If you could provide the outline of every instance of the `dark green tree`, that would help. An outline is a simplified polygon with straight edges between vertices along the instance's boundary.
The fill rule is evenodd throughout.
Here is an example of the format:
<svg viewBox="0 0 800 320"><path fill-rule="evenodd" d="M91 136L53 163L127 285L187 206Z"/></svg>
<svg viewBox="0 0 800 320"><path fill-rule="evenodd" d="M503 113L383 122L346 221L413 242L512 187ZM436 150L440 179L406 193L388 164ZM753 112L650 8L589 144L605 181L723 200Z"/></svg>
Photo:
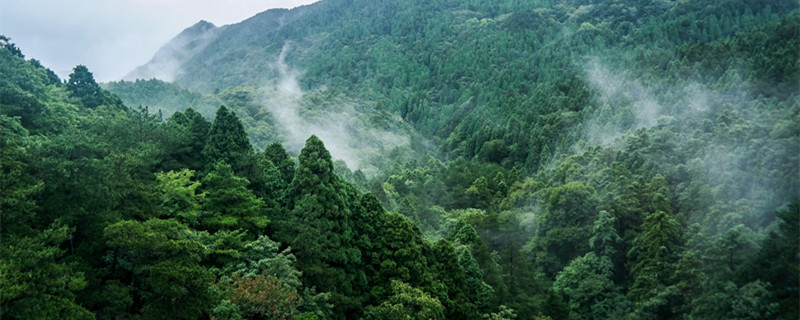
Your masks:
<svg viewBox="0 0 800 320"><path fill-rule="evenodd" d="M132 312L137 313L140 307L142 317L153 319L195 319L210 310L213 296L209 289L213 285L214 277L210 270L199 264L207 253L206 247L198 240L196 232L173 219L151 219L144 222L128 220L119 222L107 227L104 232L107 243L112 252L112 274L130 283L135 289L130 291L135 295L134 300L142 303Z"/></svg>
<svg viewBox="0 0 800 320"><path fill-rule="evenodd" d="M464 269L459 262L459 257L454 246L449 242L445 240L440 240L433 244L430 250L428 261L430 270L434 277L433 283L431 286L436 298L440 301L445 309L445 317L448 319L478 319L480 315L474 303L470 301L468 284Z"/></svg>
<svg viewBox="0 0 800 320"><path fill-rule="evenodd" d="M800 238L800 200L796 199L783 209L776 211L776 215L779 219L779 228L771 233L763 243L759 252L752 256L746 268L746 278L751 281L760 280L770 284L770 291L779 305L779 311L778 315L784 319L794 319L800 315L800 269L800 242L796 240Z"/></svg>
<svg viewBox="0 0 800 320"><path fill-rule="evenodd" d="M219 161L223 161L230 164L237 176L246 164L247 156L253 152L248 136L239 118L231 111L223 105L218 109L213 123L209 131L207 141L201 153L206 157L207 165L213 165Z"/></svg>
<svg viewBox="0 0 800 320"><path fill-rule="evenodd" d="M681 226L673 216L661 211L646 216L642 225L642 230L634 240L632 249L627 253L632 265L630 271L633 280L628 292L628 297L632 300L635 314L644 319L669 319L675 316L675 313L680 296L676 289L673 276L676 270L678 260L683 251L683 244Z"/></svg>
<svg viewBox="0 0 800 320"><path fill-rule="evenodd" d="M3 244L0 250L3 260L0 264L0 280L3 284L3 289L0 295L0 316L12 319L50 319L54 318L93 319L94 315L75 301L76 293L88 286L84 274L75 263L65 259L66 250L60 248L70 237L68 226L55 225L34 236L14 237L4 235Z"/></svg>
<svg viewBox="0 0 800 320"><path fill-rule="evenodd" d="M174 169L178 169L187 168L193 170L200 170L204 169L206 162L203 152L208 138L208 134L212 124L200 114L191 108L187 108L184 112L176 112L167 120L168 125L173 125L175 129L174 144L169 147L171 160L175 162Z"/></svg>
<svg viewBox="0 0 800 320"><path fill-rule="evenodd" d="M559 273L553 285L555 291L561 293L568 299L570 308L570 319L607 319L625 317L629 304L613 281L614 269L612 258L615 252L614 245L621 240L614 227L615 220L607 211L601 211L593 226L592 235L588 242L593 251L575 259Z"/></svg>
<svg viewBox="0 0 800 320"><path fill-rule="evenodd" d="M270 144L265 148L264 155L271 161L281 174L282 178L287 185L290 184L295 173L295 165L293 160L289 156L283 146L278 141Z"/></svg>
<svg viewBox="0 0 800 320"><path fill-rule="evenodd" d="M299 164L288 192L288 211L278 219L275 229L275 239L292 247L298 258L297 267L304 273L304 284L308 287L314 287L321 292L333 292L332 302L339 310L336 314L344 314L355 311L359 304L353 297L358 294L352 289L356 278L363 276L359 268L361 261L360 251L356 248L351 206L356 200L355 190L348 186L334 173L330 154L324 146L323 142L315 136L311 136L307 141L299 156Z"/></svg>
<svg viewBox="0 0 800 320"><path fill-rule="evenodd" d="M539 224L535 236L531 241L534 258L537 263L547 275L553 276L573 259L584 254L589 251L589 237L591 236L592 222L596 220L596 200L593 189L579 182L571 182L563 186L552 189L546 203L546 211L539 219Z"/></svg>
<svg viewBox="0 0 800 320"><path fill-rule="evenodd" d="M90 108L95 108L101 105L122 105L121 101L115 96L104 90L96 83L92 73L91 73L85 65L77 65L69 76L67 84L67 90L71 92L76 97L80 99L85 107Z"/></svg>
<svg viewBox="0 0 800 320"><path fill-rule="evenodd" d="M392 280L389 285L391 289L391 296L385 301L377 306L371 306L366 309L363 320L385 320L429 319L430 320L445 319L443 306L438 300L421 290L398 280Z"/></svg>

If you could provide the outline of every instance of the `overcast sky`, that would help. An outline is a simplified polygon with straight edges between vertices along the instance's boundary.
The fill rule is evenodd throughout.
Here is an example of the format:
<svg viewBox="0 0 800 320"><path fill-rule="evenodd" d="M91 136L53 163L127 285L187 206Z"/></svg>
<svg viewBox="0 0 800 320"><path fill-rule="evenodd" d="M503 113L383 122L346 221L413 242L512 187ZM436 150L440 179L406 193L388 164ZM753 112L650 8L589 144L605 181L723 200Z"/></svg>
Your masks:
<svg viewBox="0 0 800 320"><path fill-rule="evenodd" d="M117 80L136 67L147 62L159 47L186 28L201 20L209 21L218 26L239 22L270 8L290 8L315 2L317 0L0 0L0 33L8 37L22 50L26 57L36 59L65 79L76 64L86 65L99 82Z"/></svg>

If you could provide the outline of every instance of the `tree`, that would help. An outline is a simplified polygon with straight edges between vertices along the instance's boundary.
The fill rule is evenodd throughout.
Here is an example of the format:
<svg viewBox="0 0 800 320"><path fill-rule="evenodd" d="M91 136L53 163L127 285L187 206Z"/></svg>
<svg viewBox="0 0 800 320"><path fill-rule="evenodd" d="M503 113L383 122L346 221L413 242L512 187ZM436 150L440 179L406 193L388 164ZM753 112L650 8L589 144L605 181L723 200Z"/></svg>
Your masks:
<svg viewBox="0 0 800 320"><path fill-rule="evenodd" d="M330 154L316 136L311 136L307 141L299 156L299 164L287 194L288 212L279 218L274 229L276 239L292 247L298 258L297 265L304 275L304 284L308 287L314 287L323 292L333 292L333 304L341 310L338 314L358 311L352 309L359 307L352 297L358 293L353 290L353 285L361 274L361 259L360 252L356 246L351 207L357 199L355 190L334 174Z"/></svg>
<svg viewBox="0 0 800 320"><path fill-rule="evenodd" d="M372 287L383 284L380 274L382 257L382 239L384 231L386 227L386 213L379 200L373 195L368 193L361 196L353 215L354 235L354 244L360 252L361 258L361 264L360 269L364 276L363 279L356 278L354 285L358 291L365 293L367 303L378 303L379 297L371 295Z"/></svg>
<svg viewBox="0 0 800 320"><path fill-rule="evenodd" d="M745 275L751 282L760 280L768 283L774 298L779 304L778 316L787 319L796 319L800 314L800 260L800 242L796 240L800 238L800 199L795 199L786 207L776 211L776 215L779 219L779 226L778 230L771 232L757 253L751 257L746 269Z"/></svg>
<svg viewBox="0 0 800 320"><path fill-rule="evenodd" d="M217 162L202 180L204 191L207 195L203 204L203 214L200 218L201 225L210 231L243 229L248 231L251 238L255 238L259 235L263 234L269 221L264 212L264 203L262 199L258 198L247 188L248 180L235 175L230 165L223 162Z"/></svg>
<svg viewBox="0 0 800 320"><path fill-rule="evenodd" d="M169 148L172 160L176 162L176 169L181 168L186 168L194 170L203 170L206 164L206 160L203 155L203 150L208 139L208 134L212 124L199 113L192 108L188 108L183 112L175 112L169 119L167 123L173 126L176 132L176 137L171 137L175 140L174 145Z"/></svg>
<svg viewBox="0 0 800 320"><path fill-rule="evenodd" d="M670 318L676 310L676 303L680 296L676 289L672 276L676 269L677 262L683 250L681 227L674 217L662 211L646 215L642 226L642 230L634 240L632 249L628 252L628 259L633 262L630 271L633 282L628 291L628 295L634 304L634 312L644 318Z"/></svg>
<svg viewBox="0 0 800 320"><path fill-rule="evenodd" d="M228 285L230 302L238 307L241 315L249 319L262 319L266 320L281 319L293 319L302 300L296 289L293 288L278 280L276 277L268 275L259 275L243 276L236 274Z"/></svg>
<svg viewBox="0 0 800 320"><path fill-rule="evenodd" d="M435 243L430 250L428 261L430 271L434 277L432 285L432 292L435 296L442 304L445 309L445 317L448 319L475 319L479 318L479 314L475 305L469 298L469 289L465 273L463 268L459 262L459 257L454 246L449 242L445 240L440 240Z"/></svg>
<svg viewBox="0 0 800 320"><path fill-rule="evenodd" d="M85 107L92 109L102 105L122 105L120 100L108 92L104 90L96 83L92 73L91 73L85 65L77 65L69 76L69 79L67 83L67 90L71 92L76 97L80 99Z"/></svg>
<svg viewBox="0 0 800 320"><path fill-rule="evenodd" d="M492 197L492 193L489 187L487 179L483 175L482 177L477 178L470 187L466 189L465 193L471 201L470 202L470 207L475 208L484 209L488 209L491 202Z"/></svg>
<svg viewBox="0 0 800 320"><path fill-rule="evenodd" d="M424 255L424 245L421 234L418 228L406 218L399 214L389 213L386 217L385 225L378 249L381 253L381 258L378 283L373 284L372 294L383 299L390 289L388 285L391 280L398 280L419 287L430 286L431 276L427 269L427 261Z"/></svg>
<svg viewBox="0 0 800 320"><path fill-rule="evenodd" d="M493 305L495 301L495 290L483 280L484 278L484 274L477 261L473 256L469 249L462 247L458 253L458 260L464 271L466 284L468 289L470 301L476 305L481 311L489 310Z"/></svg>
<svg viewBox="0 0 800 320"><path fill-rule="evenodd" d="M291 182L295 172L295 165L293 160L289 156L283 146L278 142L273 142L265 148L264 155L271 161L281 174L284 181L288 186Z"/></svg>
<svg viewBox="0 0 800 320"><path fill-rule="evenodd" d="M439 301L421 290L411 286L398 280L392 280L390 284L391 292L391 296L385 301L379 305L367 307L363 320L401 320L424 319L430 320L445 319L443 307Z"/></svg>
<svg viewBox="0 0 800 320"><path fill-rule="evenodd" d="M35 236L15 237L4 235L0 250L3 260L0 264L0 282L4 285L0 297L0 316L15 319L51 319L56 318L93 319L93 314L75 301L76 293L86 287L87 283L83 272L79 269L77 264L64 258L66 251L58 247L70 238L68 226L55 224Z"/></svg>
<svg viewBox="0 0 800 320"><path fill-rule="evenodd" d="M231 165L237 175L245 165L246 155L250 154L253 150L248 137L241 122L237 116L223 105L218 108L214 121L209 131L207 140L202 152L206 159L208 165L213 165L219 161L223 161Z"/></svg>
<svg viewBox="0 0 800 320"><path fill-rule="evenodd" d="M142 301L141 312L144 317L152 319L195 319L210 310L213 295L209 290L214 280L213 274L200 263L207 253L205 247L197 238L197 233L174 219L151 219L144 222L129 220L121 221L105 228L104 233L108 246L112 251L112 275L127 280L136 289L137 301Z"/></svg>
<svg viewBox="0 0 800 320"><path fill-rule="evenodd" d="M615 252L613 245L621 239L614 228L614 218L607 211L601 211L593 227L592 236L588 241L593 251L575 259L559 273L553 285L555 291L563 294L569 299L570 319L602 319L621 318L626 314L627 300L619 293L618 288L612 280L614 273L614 265L611 258Z"/></svg>
<svg viewBox="0 0 800 320"><path fill-rule="evenodd" d="M573 259L586 253L589 249L589 238L591 234L592 224L596 216L596 200L593 189L579 182L570 182L563 186L552 189L548 198L545 213L540 217L538 228L534 237L531 241L532 252L536 261L547 275L553 276Z"/></svg>
<svg viewBox="0 0 800 320"><path fill-rule="evenodd" d="M11 39L3 35L0 35L0 49L6 50L9 52L13 55L24 59L24 56L19 48L17 48L15 44L10 41Z"/></svg>
<svg viewBox="0 0 800 320"><path fill-rule="evenodd" d="M38 206L35 200L36 195L44 189L44 183L41 179L25 173L33 160L30 151L30 143L28 131L24 129L18 121L4 115L0 115L0 160L0 209L0 218L4 221L14 221L15 223L3 223L3 231L0 236L10 235L25 236L34 234L34 219Z"/></svg>
<svg viewBox="0 0 800 320"><path fill-rule="evenodd" d="M616 252L614 245L622 241L614 226L616 222L614 217L606 211L601 211L592 228L592 235L589 241L590 248L600 256L613 257Z"/></svg>
<svg viewBox="0 0 800 320"><path fill-rule="evenodd" d="M514 310L504 305L499 305L499 312L495 313L484 314L484 320L512 320L517 318L517 315Z"/></svg>
<svg viewBox="0 0 800 320"><path fill-rule="evenodd" d="M201 205L205 199L206 193L198 193L197 189L201 186L201 182L192 180L195 171L185 169L177 172L173 171L157 173L156 176L159 182L160 206L162 211L162 215L168 218L175 218L182 222L191 226L197 226L200 213Z"/></svg>
<svg viewBox="0 0 800 320"><path fill-rule="evenodd" d="M223 272L225 274L239 274L244 277L260 275L268 275L274 277L279 281L293 288L298 289L302 288L301 277L302 273L295 268L296 258L289 248L281 250L279 248L280 244L270 239L263 234L253 241L246 243L242 249L239 261L229 264Z"/></svg>

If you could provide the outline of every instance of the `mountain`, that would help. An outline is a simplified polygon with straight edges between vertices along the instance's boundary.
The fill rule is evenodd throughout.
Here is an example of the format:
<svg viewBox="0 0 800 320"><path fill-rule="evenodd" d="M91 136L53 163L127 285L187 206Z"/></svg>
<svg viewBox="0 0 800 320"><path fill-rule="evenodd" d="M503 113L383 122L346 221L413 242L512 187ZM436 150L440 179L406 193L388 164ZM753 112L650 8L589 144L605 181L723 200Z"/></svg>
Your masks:
<svg viewBox="0 0 800 320"><path fill-rule="evenodd" d="M173 81L180 71L180 66L185 62L200 52L216 38L222 28L218 28L214 24L201 20L194 25L184 30L159 49L150 61L145 64L134 69L123 77L124 80L149 79L154 78L166 81Z"/></svg>
<svg viewBox="0 0 800 320"><path fill-rule="evenodd" d="M670 1L624 0L475 1L471 0L395 1L327 0L292 10L269 10L237 24L222 27L204 48L183 59L173 81L143 80L105 84L119 99L99 89L84 66L65 84L9 43L2 43L0 72L3 142L3 219L17 222L3 236L2 256L37 258L4 260L2 275L22 284L2 293L13 318L52 318L63 306L99 317L168 318L441 319L798 319L800 204L800 7L796 1L730 0ZM173 113L166 120L135 105L148 105ZM29 308L43 300L53 308Z"/></svg>

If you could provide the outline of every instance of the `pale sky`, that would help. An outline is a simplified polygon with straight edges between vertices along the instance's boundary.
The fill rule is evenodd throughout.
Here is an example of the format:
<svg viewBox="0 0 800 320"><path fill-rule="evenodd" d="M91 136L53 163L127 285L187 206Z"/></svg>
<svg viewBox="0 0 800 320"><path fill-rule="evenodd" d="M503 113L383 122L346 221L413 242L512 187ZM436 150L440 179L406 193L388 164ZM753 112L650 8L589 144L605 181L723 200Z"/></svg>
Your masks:
<svg viewBox="0 0 800 320"><path fill-rule="evenodd" d="M99 82L118 80L134 68L147 62L161 46L186 28L201 20L206 20L218 26L239 22L271 8L289 8L312 3L318 0L0 0L0 33L8 37L20 48L27 58L34 58L57 73L62 79L66 79L74 66L80 64L86 65Z"/></svg>

